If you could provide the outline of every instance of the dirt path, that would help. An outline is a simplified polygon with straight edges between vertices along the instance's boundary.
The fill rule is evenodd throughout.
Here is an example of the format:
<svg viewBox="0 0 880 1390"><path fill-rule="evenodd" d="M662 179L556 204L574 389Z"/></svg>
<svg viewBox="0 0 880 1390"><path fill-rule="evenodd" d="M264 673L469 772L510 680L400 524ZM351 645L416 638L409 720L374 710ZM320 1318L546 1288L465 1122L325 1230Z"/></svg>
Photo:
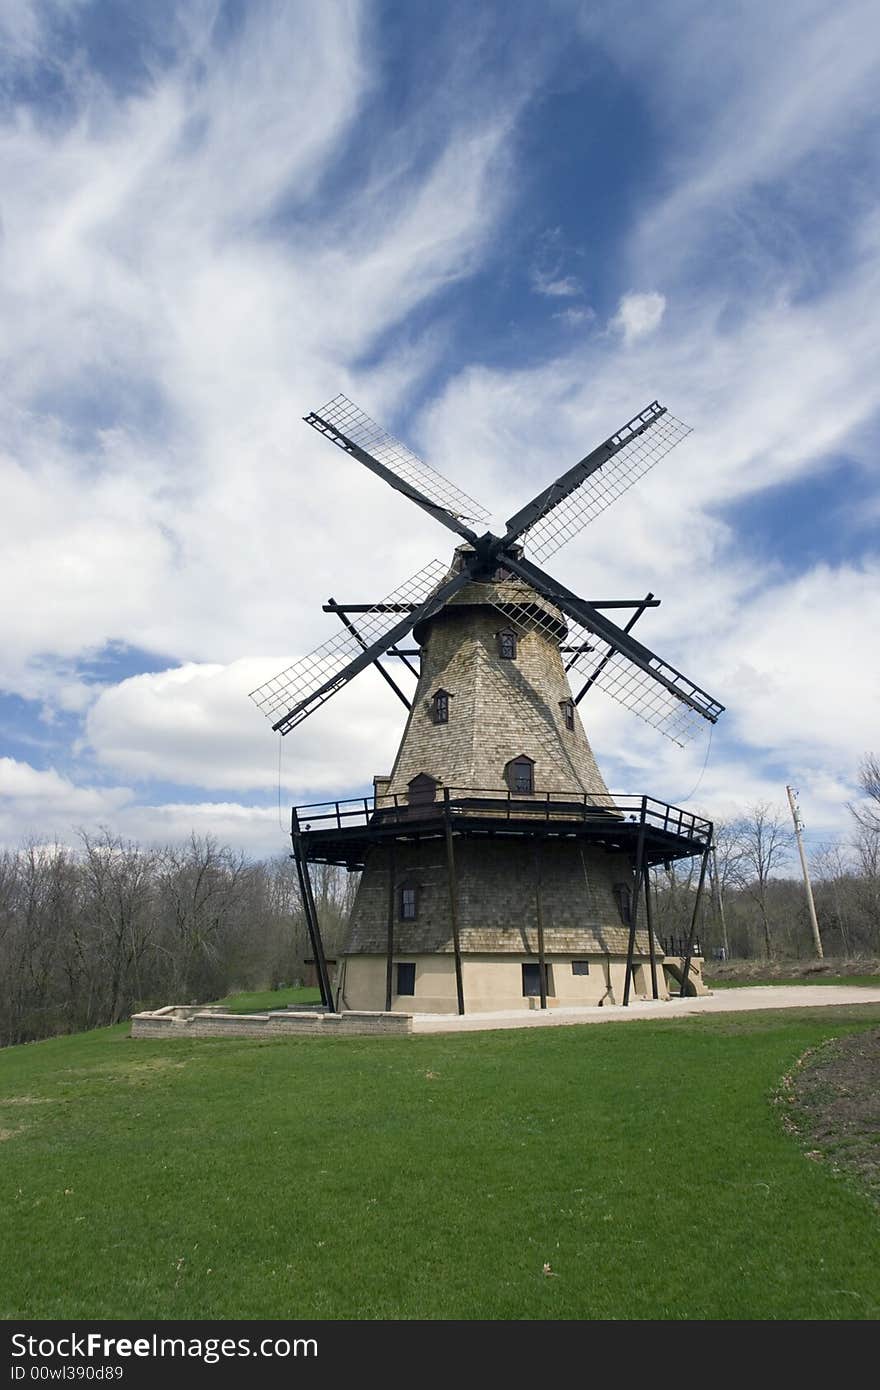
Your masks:
<svg viewBox="0 0 880 1390"><path fill-rule="evenodd" d="M433 1033L636 1021L640 1020L785 1008L811 1008L880 1002L880 979L877 986L806 985L802 986L760 986L721 990L709 997L632 1002L628 1009L622 1006L553 1008L545 1011L520 1010L495 1013L472 1013L461 1017L450 1014L413 1014L413 1033Z"/></svg>

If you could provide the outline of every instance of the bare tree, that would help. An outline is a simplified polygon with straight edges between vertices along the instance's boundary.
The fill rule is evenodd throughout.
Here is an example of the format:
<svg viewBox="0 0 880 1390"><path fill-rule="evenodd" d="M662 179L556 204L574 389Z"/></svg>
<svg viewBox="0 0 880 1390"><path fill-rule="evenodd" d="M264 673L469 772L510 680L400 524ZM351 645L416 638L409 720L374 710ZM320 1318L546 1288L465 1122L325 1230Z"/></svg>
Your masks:
<svg viewBox="0 0 880 1390"><path fill-rule="evenodd" d="M880 759L875 753L867 753L861 760L858 773L858 781L865 801L861 804L850 803L849 808L860 827L880 836Z"/></svg>
<svg viewBox="0 0 880 1390"><path fill-rule="evenodd" d="M141 965L152 943L155 854L104 829L96 837L81 829L83 887L85 899L84 908L90 918L94 934L94 953L99 963L110 1023L118 1021L142 995Z"/></svg>
<svg viewBox="0 0 880 1390"><path fill-rule="evenodd" d="M817 895L830 901L831 911L825 906L822 918L831 928L839 933L844 955L849 956L852 950L850 901L848 889L853 877L852 867L839 843L833 842L818 846L810 860L811 871L816 881Z"/></svg>
<svg viewBox="0 0 880 1390"><path fill-rule="evenodd" d="M746 815L738 822L737 837L741 852L739 863L739 874L746 892L758 904L766 956L770 960L774 953L768 909L768 891L773 872L788 859L794 834L787 827L787 819L781 809L772 807L766 802L751 805Z"/></svg>

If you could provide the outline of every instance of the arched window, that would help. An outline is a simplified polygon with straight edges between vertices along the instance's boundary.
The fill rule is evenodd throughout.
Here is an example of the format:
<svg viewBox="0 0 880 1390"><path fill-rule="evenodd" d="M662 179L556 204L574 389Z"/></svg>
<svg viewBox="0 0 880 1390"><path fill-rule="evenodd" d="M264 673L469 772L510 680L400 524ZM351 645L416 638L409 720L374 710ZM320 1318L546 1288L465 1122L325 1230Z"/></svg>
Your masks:
<svg viewBox="0 0 880 1390"><path fill-rule="evenodd" d="M449 702L450 698L449 693L442 689L438 689L432 697L432 716L434 725L445 724L449 722Z"/></svg>
<svg viewBox="0 0 880 1390"><path fill-rule="evenodd" d="M575 728L574 709L574 702L570 698L559 702L562 715L566 729L572 732Z"/></svg>
<svg viewBox="0 0 880 1390"><path fill-rule="evenodd" d="M505 770L507 783L510 790L516 793L530 793L534 791L534 760L525 755L521 755L508 763Z"/></svg>
<svg viewBox="0 0 880 1390"><path fill-rule="evenodd" d="M503 630L498 633L498 651L499 655L502 659L515 660L517 653L517 635L513 629L508 628Z"/></svg>

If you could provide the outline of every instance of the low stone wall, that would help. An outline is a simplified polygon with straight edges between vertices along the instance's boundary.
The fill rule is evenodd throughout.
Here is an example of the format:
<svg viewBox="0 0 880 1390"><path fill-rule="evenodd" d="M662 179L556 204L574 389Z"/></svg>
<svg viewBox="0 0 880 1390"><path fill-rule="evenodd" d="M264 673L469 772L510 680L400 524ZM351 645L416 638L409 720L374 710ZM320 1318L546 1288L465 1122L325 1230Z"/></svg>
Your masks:
<svg viewBox="0 0 880 1390"><path fill-rule="evenodd" d="M216 1006L170 1006L134 1015L131 1021L131 1037L135 1039L192 1038L256 1038L290 1036L314 1036L329 1037L363 1035L382 1035L399 1036L412 1034L412 1017L406 1014L360 1011L347 1011L337 1014L296 1009L250 1014L231 1014Z"/></svg>

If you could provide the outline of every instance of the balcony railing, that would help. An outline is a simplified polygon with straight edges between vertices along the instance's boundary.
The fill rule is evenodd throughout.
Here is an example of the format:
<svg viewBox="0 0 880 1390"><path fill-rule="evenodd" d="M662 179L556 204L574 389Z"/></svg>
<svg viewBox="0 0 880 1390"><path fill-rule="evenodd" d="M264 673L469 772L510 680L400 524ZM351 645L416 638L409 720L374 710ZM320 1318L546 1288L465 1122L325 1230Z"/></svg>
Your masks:
<svg viewBox="0 0 880 1390"><path fill-rule="evenodd" d="M688 952L688 943L686 937L671 936L659 938L665 956L676 957L684 957ZM694 940L691 944L690 953L691 957L703 957L703 952L699 940Z"/></svg>
<svg viewBox="0 0 880 1390"><path fill-rule="evenodd" d="M436 798L413 798L397 793L308 804L292 808L292 827L295 832L325 832L439 820L448 815L453 820L477 817L511 820L577 821L598 826L626 822L644 823L645 827L675 837L707 843L712 834L712 822L652 797L589 793L561 790L527 793L497 789L447 787L439 789Z"/></svg>

